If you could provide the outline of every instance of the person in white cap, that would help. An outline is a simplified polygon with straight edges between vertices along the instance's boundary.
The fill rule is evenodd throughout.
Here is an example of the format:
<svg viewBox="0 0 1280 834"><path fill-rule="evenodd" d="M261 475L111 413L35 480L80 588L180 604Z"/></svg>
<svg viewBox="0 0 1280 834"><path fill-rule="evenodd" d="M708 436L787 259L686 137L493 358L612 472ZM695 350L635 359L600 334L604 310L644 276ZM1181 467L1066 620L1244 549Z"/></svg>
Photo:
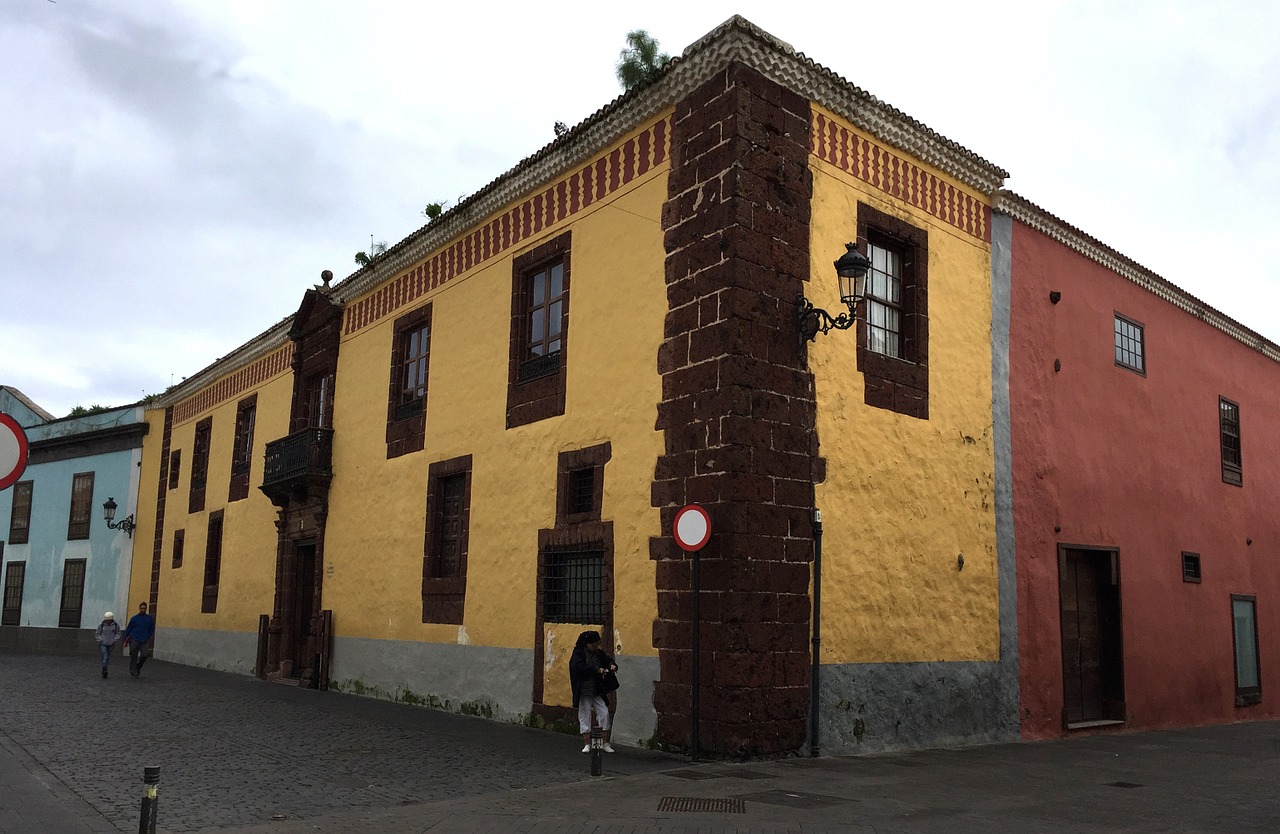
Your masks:
<svg viewBox="0 0 1280 834"><path fill-rule="evenodd" d="M101 663L101 678L107 678L109 662L114 647L121 635L121 627L115 622L113 612L106 611L102 621L96 629L95 636L100 649Z"/></svg>

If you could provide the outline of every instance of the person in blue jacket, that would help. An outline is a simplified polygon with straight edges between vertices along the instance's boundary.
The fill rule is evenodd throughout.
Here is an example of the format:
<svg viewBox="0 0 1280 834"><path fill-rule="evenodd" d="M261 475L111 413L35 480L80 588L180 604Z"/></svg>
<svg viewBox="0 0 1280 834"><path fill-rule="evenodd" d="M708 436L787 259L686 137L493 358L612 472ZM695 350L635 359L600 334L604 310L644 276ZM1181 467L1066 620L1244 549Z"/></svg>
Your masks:
<svg viewBox="0 0 1280 834"><path fill-rule="evenodd" d="M101 670L101 678L107 678L110 657L116 643L120 639L121 631L119 624L115 622L113 613L107 610L102 621L96 629L95 634L96 641L100 648Z"/></svg>
<svg viewBox="0 0 1280 834"><path fill-rule="evenodd" d="M146 602L142 602L139 606L138 612L129 621L124 633L125 645L129 649L130 659L130 674L135 678L139 677L143 665L148 656L150 645L153 640L155 631L155 618L148 614L148 607Z"/></svg>

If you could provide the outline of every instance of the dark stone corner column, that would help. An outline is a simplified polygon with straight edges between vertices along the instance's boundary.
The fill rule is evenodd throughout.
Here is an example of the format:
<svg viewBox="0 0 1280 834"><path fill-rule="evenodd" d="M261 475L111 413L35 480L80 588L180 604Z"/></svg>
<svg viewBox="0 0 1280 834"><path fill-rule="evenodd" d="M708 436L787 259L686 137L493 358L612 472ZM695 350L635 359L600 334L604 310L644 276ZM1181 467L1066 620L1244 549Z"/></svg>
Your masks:
<svg viewBox="0 0 1280 834"><path fill-rule="evenodd" d="M668 199L663 208L669 310L657 363L664 387L656 427L664 432L665 450L655 468L651 503L662 511L662 536L651 539L651 556L656 562L657 615L652 632L660 660L660 680L654 688L658 741L683 748L691 742L691 562L669 536L675 512L686 503L701 503L711 514L714 536L702 553L702 644L700 745L709 756L766 756L796 750L805 740L808 703L812 474L816 451L814 385L797 346L795 300L808 278L812 181L808 161L810 110L809 101L736 62L676 105Z"/></svg>

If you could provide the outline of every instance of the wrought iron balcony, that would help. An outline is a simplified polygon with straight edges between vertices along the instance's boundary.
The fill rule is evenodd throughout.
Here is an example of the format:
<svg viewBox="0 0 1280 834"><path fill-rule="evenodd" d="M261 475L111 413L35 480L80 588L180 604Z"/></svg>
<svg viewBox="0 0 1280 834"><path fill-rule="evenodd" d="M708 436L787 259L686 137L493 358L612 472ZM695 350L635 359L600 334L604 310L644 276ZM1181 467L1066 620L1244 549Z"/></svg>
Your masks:
<svg viewBox="0 0 1280 834"><path fill-rule="evenodd" d="M318 489L325 491L332 477L332 450L333 430L325 428L307 428L267 444L265 456L264 477L261 489L275 503L282 506L292 497L302 498Z"/></svg>

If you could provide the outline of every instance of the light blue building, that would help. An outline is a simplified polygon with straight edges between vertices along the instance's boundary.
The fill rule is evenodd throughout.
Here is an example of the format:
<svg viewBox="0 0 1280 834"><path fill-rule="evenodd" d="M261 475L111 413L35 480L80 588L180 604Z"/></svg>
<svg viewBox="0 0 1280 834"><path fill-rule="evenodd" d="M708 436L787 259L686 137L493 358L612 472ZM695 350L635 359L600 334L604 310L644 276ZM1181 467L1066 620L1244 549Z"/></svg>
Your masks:
<svg viewBox="0 0 1280 834"><path fill-rule="evenodd" d="M114 611L123 624L127 619L128 590L134 541L131 528L137 500L143 437L147 431L142 405L130 405L81 416L56 419L14 388L0 385L0 412L7 413L23 426L29 443L29 460L23 476L0 493L0 578L4 592L0 612L0 649L93 652L93 632L106 610ZM115 529L108 527L102 506L110 499L116 503Z"/></svg>

